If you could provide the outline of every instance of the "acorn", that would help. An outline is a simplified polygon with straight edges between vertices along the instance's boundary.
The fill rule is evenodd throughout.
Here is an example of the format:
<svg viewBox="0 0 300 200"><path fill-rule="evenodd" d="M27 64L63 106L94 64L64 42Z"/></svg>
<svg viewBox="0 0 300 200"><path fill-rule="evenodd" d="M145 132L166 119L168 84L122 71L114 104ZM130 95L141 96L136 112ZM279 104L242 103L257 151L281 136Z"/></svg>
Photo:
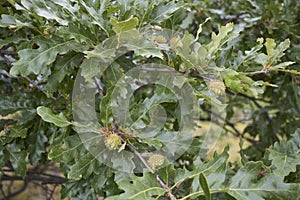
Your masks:
<svg viewBox="0 0 300 200"><path fill-rule="evenodd" d="M147 162L152 169L155 170L158 168L163 165L165 158L163 155L158 154L154 154L152 155L151 155L147 161Z"/></svg>
<svg viewBox="0 0 300 200"><path fill-rule="evenodd" d="M119 148L122 144L122 140L120 136L118 134L112 133L114 134L110 134L106 137L104 142L106 147L110 150L114 150L119 149Z"/></svg>
<svg viewBox="0 0 300 200"><path fill-rule="evenodd" d="M181 38L176 37L172 37L169 42L170 46L173 47L178 47L176 46L181 47L183 46L183 45L180 39Z"/></svg>
<svg viewBox="0 0 300 200"><path fill-rule="evenodd" d="M225 93L226 86L225 85L223 81L217 80L213 80L209 82L208 85L208 89L212 92L218 96L219 96Z"/></svg>
<svg viewBox="0 0 300 200"><path fill-rule="evenodd" d="M155 39L156 42L160 44L167 43L167 39L163 36L157 36Z"/></svg>

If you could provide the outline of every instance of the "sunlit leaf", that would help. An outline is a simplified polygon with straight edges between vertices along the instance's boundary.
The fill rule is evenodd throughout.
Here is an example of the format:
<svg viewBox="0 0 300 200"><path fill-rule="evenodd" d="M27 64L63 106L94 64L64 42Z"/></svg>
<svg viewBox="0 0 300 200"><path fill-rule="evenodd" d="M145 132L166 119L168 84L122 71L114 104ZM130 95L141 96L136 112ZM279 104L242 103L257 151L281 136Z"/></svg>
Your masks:
<svg viewBox="0 0 300 200"><path fill-rule="evenodd" d="M71 125L72 123L67 120L63 113L59 113L58 115L53 114L53 113L50 108L44 107L45 106L41 106L37 108L37 114L42 117L42 118L44 121L52 123L56 125L57 126L61 127L65 127Z"/></svg>

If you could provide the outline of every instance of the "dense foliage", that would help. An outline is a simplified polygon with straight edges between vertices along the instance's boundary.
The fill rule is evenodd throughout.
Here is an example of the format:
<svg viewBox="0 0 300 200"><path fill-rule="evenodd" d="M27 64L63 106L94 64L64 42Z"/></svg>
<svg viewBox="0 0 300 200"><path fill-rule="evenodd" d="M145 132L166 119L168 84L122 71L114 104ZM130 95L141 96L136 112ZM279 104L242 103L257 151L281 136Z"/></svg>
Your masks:
<svg viewBox="0 0 300 200"><path fill-rule="evenodd" d="M53 195L51 186L61 186L61 198L82 199L251 199L298 199L300 195L300 69L300 2L295 0L237 0L231 1L215 0L207 1L185 0L172 1L152 0L53 0L49 1L35 0L9 0L0 2L0 132L0 172L1 182L0 199L9 199L23 191L31 181L48 191L46 199L51 199ZM240 161L228 161L230 146L225 147L221 153L208 154L215 151L215 142L219 137L224 144L232 134L240 144ZM19 191L11 191L8 182L22 180L24 184Z"/></svg>

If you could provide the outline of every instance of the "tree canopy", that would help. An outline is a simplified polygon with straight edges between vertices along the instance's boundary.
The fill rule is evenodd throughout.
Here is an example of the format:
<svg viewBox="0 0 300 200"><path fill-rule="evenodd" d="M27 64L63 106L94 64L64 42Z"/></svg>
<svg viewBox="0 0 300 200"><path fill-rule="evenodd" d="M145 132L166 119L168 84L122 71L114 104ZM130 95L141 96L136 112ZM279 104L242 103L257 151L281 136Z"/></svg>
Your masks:
<svg viewBox="0 0 300 200"><path fill-rule="evenodd" d="M158 0L53 0L49 1L35 0L8 0L0 2L0 168L0 199L11 199L24 191L29 183L34 183L44 190L46 199L53 199L55 188L59 186L61 199L160 199L235 199L239 200L278 199L298 199L300 195L300 53L300 3L296 0L236 0L232 1L214 0L209 1L183 0L170 1ZM22 186L16 190L10 189L16 181L22 181Z"/></svg>

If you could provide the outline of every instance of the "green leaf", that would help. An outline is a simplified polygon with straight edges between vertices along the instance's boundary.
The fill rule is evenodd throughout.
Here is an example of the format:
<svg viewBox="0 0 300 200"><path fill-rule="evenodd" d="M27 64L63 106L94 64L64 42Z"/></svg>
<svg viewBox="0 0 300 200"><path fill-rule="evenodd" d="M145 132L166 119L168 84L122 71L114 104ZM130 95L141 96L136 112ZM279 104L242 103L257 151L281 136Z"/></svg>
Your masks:
<svg viewBox="0 0 300 200"><path fill-rule="evenodd" d="M195 197L206 194L204 190L202 188L200 181L200 174L206 174L206 180L209 187L211 191L214 189L219 190L217 189L222 188L226 177L227 164L227 160L229 156L227 150L228 152L228 148L226 148L222 154L214 156L213 160L209 161L210 162L203 163L200 158L200 157L197 158L195 162L195 167L193 171L183 170L177 170L175 178L175 183L173 187L177 186L190 179L194 180L193 181L191 187L191 196ZM186 196L185 199L189 197L190 196Z"/></svg>
<svg viewBox="0 0 300 200"><path fill-rule="evenodd" d="M295 62L287 61L289 62L284 62L276 65L271 68L270 70L283 69L284 69L288 66L294 64L295 64Z"/></svg>
<svg viewBox="0 0 300 200"><path fill-rule="evenodd" d="M128 41L124 44L122 45L128 48L128 50L134 51L134 53L141 56L150 57L150 56L154 57L163 58L163 55L160 50L155 44L154 42L147 40L143 38L136 38L138 39Z"/></svg>
<svg viewBox="0 0 300 200"><path fill-rule="evenodd" d="M284 183L283 178L273 174L269 174L269 172L263 164L262 162L248 162L244 167L240 168L237 172L232 178L229 187L228 185L227 193L238 200L253 200L251 199L259 200L263 200L267 198L270 199L298 199L300 192L299 194L300 184L292 184Z"/></svg>
<svg viewBox="0 0 300 200"><path fill-rule="evenodd" d="M100 72L100 63L98 58L91 58L89 59L85 59L80 66L81 70L82 68L81 74L87 81L91 81L92 78L97 76Z"/></svg>
<svg viewBox="0 0 300 200"><path fill-rule="evenodd" d="M203 189L206 200L211 200L211 196L209 187L207 181L207 180L204 174L202 172L199 177L199 181L202 188Z"/></svg>
<svg viewBox="0 0 300 200"><path fill-rule="evenodd" d="M133 157L132 153L131 153L127 151L122 151L117 153L116 154L115 152L111 158L112 165L113 169L123 171L125 171L129 173L133 173L133 171L135 167L135 165L133 161Z"/></svg>
<svg viewBox="0 0 300 200"><path fill-rule="evenodd" d="M217 50L219 50L222 45L223 45L228 41L234 37L238 36L237 35L230 34L230 31L231 33L234 27L233 23L229 23L225 25L227 26L222 26L219 28L219 32L220 33L216 34L213 32L211 37L211 41L207 46L208 51L210 54L214 54Z"/></svg>
<svg viewBox="0 0 300 200"><path fill-rule="evenodd" d="M84 51L84 52L87 56L87 58L98 58L102 60L102 61L107 63L111 61L116 58L115 51L116 53L116 49L112 48L108 48L102 45L103 44L98 44L100 45L96 46L94 50L90 51Z"/></svg>
<svg viewBox="0 0 300 200"><path fill-rule="evenodd" d="M50 1L44 2L36 0L29 1L27 0L22 0L21 3L22 7L23 6L25 7L20 9L24 9L24 8L31 12L35 14L43 17L49 20L54 20L58 22L63 25L68 25L68 22L65 18L62 11L55 3L55 2Z"/></svg>
<svg viewBox="0 0 300 200"><path fill-rule="evenodd" d="M79 158L74 165L72 165L68 174L68 179L71 179L78 180L82 178L86 179L87 178L94 172L99 173L101 163L100 165L99 161L96 158L96 157L89 153L80 157Z"/></svg>
<svg viewBox="0 0 300 200"><path fill-rule="evenodd" d="M104 30L107 35L110 35L108 34L107 25L107 20L108 20L105 16L106 9L108 6L110 2L109 0L105 0L96 2L92 1L86 1L80 0L80 4L88 13L90 19L91 20L86 22L92 22L92 24L96 24L97 25L103 30Z"/></svg>
<svg viewBox="0 0 300 200"><path fill-rule="evenodd" d="M54 123L56 126L61 127L65 127L71 125L72 123L67 120L65 116L61 113L57 115L53 114L50 108L45 107L43 106L39 106L37 109L37 113L43 120L47 122Z"/></svg>
<svg viewBox="0 0 300 200"><path fill-rule="evenodd" d="M8 135L10 137L17 137L26 138L27 133L28 129L28 128L17 127L13 127L9 129L11 130L10 131Z"/></svg>
<svg viewBox="0 0 300 200"><path fill-rule="evenodd" d="M267 38L265 44L264 44L266 48L267 54L270 58L271 57L274 55L275 51L276 44L274 39L270 38Z"/></svg>
<svg viewBox="0 0 300 200"><path fill-rule="evenodd" d="M61 27L57 30L57 34L64 37L65 39L70 40L74 39L79 43L83 44L87 44L91 46L96 44L97 40L96 36L93 33L91 29L79 24L79 25L76 26L75 24L69 24L68 27Z"/></svg>
<svg viewBox="0 0 300 200"><path fill-rule="evenodd" d="M150 15L151 22L160 23L161 23L172 16L172 13L176 12L179 9L184 5L181 2L175 3L172 1L164 5L161 5L165 2L162 2L162 4L159 4L151 13L151 17Z"/></svg>
<svg viewBox="0 0 300 200"><path fill-rule="evenodd" d="M63 56L58 57L54 65L54 69L52 73L48 78L48 81L45 87L50 96L54 91L57 91L60 87L60 83L62 83L65 77L71 74L72 74L73 70L77 68L82 60L83 55L76 52L71 52Z"/></svg>
<svg viewBox="0 0 300 200"><path fill-rule="evenodd" d="M137 17L134 17L132 16L126 20L118 22L117 19L113 18L110 19L110 22L112 26L113 31L118 34L135 28L138 24L139 21Z"/></svg>
<svg viewBox="0 0 300 200"><path fill-rule="evenodd" d="M33 73L37 75L42 74L47 77L51 73L49 65L55 61L58 54L65 54L71 50L76 50L81 48L77 42L73 41L62 41L60 38L54 37L50 39L39 37L35 39L35 41L39 48L37 49L25 49L18 52L20 59L14 63L10 71L11 75L19 75L26 76Z"/></svg>
<svg viewBox="0 0 300 200"><path fill-rule="evenodd" d="M296 169L297 165L300 165L300 129L297 129L292 138L288 141L284 140L277 142L272 146L268 149L269 154L268 156L269 160L272 160L272 168L275 168L274 173L282 177L288 176L287 175L291 172L295 172L297 168Z"/></svg>
<svg viewBox="0 0 300 200"><path fill-rule="evenodd" d="M166 193L166 192L160 185L157 181L156 179L156 175L148 172L145 172L142 177L139 177L133 174L130 177L130 179L126 178L120 178L122 179L116 181L120 189L124 190L124 193L120 193L122 194L116 196L108 197L107 200L117 200L121 199L134 200L154 200L157 195L162 195Z"/></svg>
<svg viewBox="0 0 300 200"><path fill-rule="evenodd" d="M4 46L9 44L12 43L17 43L26 39L14 37L7 37L9 38L1 39L0 40L0 49Z"/></svg>
<svg viewBox="0 0 300 200"><path fill-rule="evenodd" d="M240 72L237 72L231 69L227 68L228 69L224 69L221 73L221 75L225 83L226 87L236 92L246 94L250 96L254 96L257 97L258 95L263 93L263 91L262 87L264 83L263 81L254 81L249 77L245 74Z"/></svg>
<svg viewBox="0 0 300 200"><path fill-rule="evenodd" d="M17 175L22 175L20 176L25 177L27 170L27 164L26 159L27 155L27 151L24 150L20 145L14 143L6 145L6 149L12 163L12 165Z"/></svg>
<svg viewBox="0 0 300 200"><path fill-rule="evenodd" d="M268 58L267 63L264 65L272 66L283 56L285 55L284 51L290 46L290 41L291 40L287 39L282 42L276 47L275 41L273 39L267 38L265 44L264 44L267 50Z"/></svg>
<svg viewBox="0 0 300 200"><path fill-rule="evenodd" d="M0 27L7 27L11 25L15 25L17 24L16 21L15 17L13 16L2 14L1 17L0 23Z"/></svg>
<svg viewBox="0 0 300 200"><path fill-rule="evenodd" d="M78 135L74 135L66 138L65 139L63 144L59 145L54 145L50 147L50 152L48 156L49 160L53 160L55 162L63 162L68 163L72 160L79 157L80 155L80 153L84 152L85 148L84 148L83 144Z"/></svg>

